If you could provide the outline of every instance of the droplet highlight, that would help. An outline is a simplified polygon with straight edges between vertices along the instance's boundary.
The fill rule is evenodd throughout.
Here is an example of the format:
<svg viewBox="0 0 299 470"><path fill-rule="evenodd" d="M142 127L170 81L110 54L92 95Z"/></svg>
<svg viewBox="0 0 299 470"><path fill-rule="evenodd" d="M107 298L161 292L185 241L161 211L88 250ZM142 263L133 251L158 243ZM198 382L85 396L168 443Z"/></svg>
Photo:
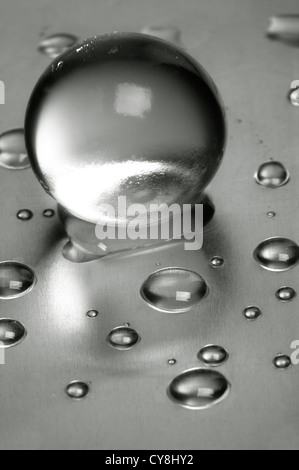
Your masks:
<svg viewBox="0 0 299 470"><path fill-rule="evenodd" d="M106 340L110 346L116 349L121 350L126 350L130 349L134 347L139 343L141 339L139 334L133 329L129 327L123 326L119 326L121 327L114 328L107 336Z"/></svg>
<svg viewBox="0 0 299 470"><path fill-rule="evenodd" d="M268 211L266 215L267 215L268 218L274 218L276 215L277 214L273 211Z"/></svg>
<svg viewBox="0 0 299 470"><path fill-rule="evenodd" d="M289 239L280 237L273 237L265 240L258 245L253 254L254 258L259 265L265 269L271 271L280 272L289 270L297 264L299 260L299 248L297 244L293 241Z"/></svg>
<svg viewBox="0 0 299 470"><path fill-rule="evenodd" d="M0 348L8 348L13 347L22 342L26 337L27 333L25 327L19 322L15 320L4 318L0 318Z"/></svg>
<svg viewBox="0 0 299 470"><path fill-rule="evenodd" d="M52 59L56 58L58 56L78 41L77 37L73 35L64 33L62 34L54 34L47 37L42 40L39 45L38 50Z"/></svg>
<svg viewBox="0 0 299 470"><path fill-rule="evenodd" d="M81 400L85 398L86 398L90 391L89 385L85 382L81 381L72 381L66 388L66 393L69 397L70 398L76 400Z"/></svg>
<svg viewBox="0 0 299 470"><path fill-rule="evenodd" d="M36 282L36 278L34 273L31 268L21 263L14 261L5 261L0 263L0 299L13 299L24 295L31 291L34 286Z"/></svg>
<svg viewBox="0 0 299 470"><path fill-rule="evenodd" d="M204 278L195 272L180 268L165 268L151 274L143 284L140 291L143 299L154 309L164 312L170 312L179 313L189 311L193 306L198 304L208 293L209 289Z"/></svg>
<svg viewBox="0 0 299 470"><path fill-rule="evenodd" d="M219 372L212 370L199 368L195 368L186 371L177 376L170 384L167 390L168 397L174 402L185 408L197 410L207 409L221 402L228 396L231 386L227 379Z"/></svg>
<svg viewBox="0 0 299 470"><path fill-rule="evenodd" d="M217 345L216 345L211 344L204 347L199 351L197 356L199 360L212 367L217 367L221 365L228 360L229 356L228 352L222 347Z"/></svg>
<svg viewBox="0 0 299 470"><path fill-rule="evenodd" d="M22 209L24 210L20 210L17 214L17 218L20 220L25 221L29 220L33 217L33 213L32 211L27 209Z"/></svg>
<svg viewBox="0 0 299 470"><path fill-rule="evenodd" d="M261 317L262 313L260 309L258 307L254 306L249 306L243 310L243 315L246 320L250 321L254 321Z"/></svg>
<svg viewBox="0 0 299 470"><path fill-rule="evenodd" d="M284 370L290 367L291 365L291 360L289 356L284 354L279 354L274 358L273 363L276 368L282 370Z"/></svg>
<svg viewBox="0 0 299 470"><path fill-rule="evenodd" d="M276 188L280 187L284 185L288 182L290 177L289 173L286 169L283 164L277 161L269 160L271 161L266 162L261 165L257 171L254 176L256 182L260 185L267 188Z"/></svg>
<svg viewBox="0 0 299 470"><path fill-rule="evenodd" d="M276 297L279 301L284 302L289 302L293 300L296 296L297 295L294 289L290 287L284 286L279 289L278 289L276 293Z"/></svg>
<svg viewBox="0 0 299 470"><path fill-rule="evenodd" d="M224 264L224 259L222 257L218 256L215 256L211 259L210 264L213 268L218 268L223 266Z"/></svg>
<svg viewBox="0 0 299 470"><path fill-rule="evenodd" d="M29 161L25 144L24 133L23 129L14 129L3 133L0 136L0 166L12 170L22 170L30 167L30 163Z"/></svg>

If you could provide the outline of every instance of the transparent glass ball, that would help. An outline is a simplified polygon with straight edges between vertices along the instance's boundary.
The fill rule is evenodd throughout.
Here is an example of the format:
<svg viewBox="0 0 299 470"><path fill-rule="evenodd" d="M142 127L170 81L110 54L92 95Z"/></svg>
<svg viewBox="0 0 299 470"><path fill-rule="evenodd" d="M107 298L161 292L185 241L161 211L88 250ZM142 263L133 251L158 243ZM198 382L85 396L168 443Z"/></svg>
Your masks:
<svg viewBox="0 0 299 470"><path fill-rule="evenodd" d="M221 98L210 76L193 58L180 48L160 39L141 34L129 33L113 33L95 37L76 44L53 61L41 77L32 93L27 110L25 124L26 145L33 169L44 188L70 213L86 221L96 223L101 220L103 203L115 206L117 220L117 202L119 196L126 196L127 204L140 203L147 207L151 204L195 204L213 177L222 159L226 140L226 128L224 111Z"/></svg>

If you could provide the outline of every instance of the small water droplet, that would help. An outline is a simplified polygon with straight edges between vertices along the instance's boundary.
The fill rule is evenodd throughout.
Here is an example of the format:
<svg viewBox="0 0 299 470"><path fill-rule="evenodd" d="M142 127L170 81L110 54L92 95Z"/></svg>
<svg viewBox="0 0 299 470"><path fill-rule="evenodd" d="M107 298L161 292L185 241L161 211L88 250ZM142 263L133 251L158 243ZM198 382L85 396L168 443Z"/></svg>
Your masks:
<svg viewBox="0 0 299 470"><path fill-rule="evenodd" d="M87 314L86 315L90 318L94 318L98 316L98 311L94 309L90 309L92 310L87 311Z"/></svg>
<svg viewBox="0 0 299 470"><path fill-rule="evenodd" d="M89 386L86 382L80 381L72 381L66 388L66 393L71 399L80 400L86 397L89 393L90 389L89 390Z"/></svg>
<svg viewBox="0 0 299 470"><path fill-rule="evenodd" d="M181 268L164 268L150 275L143 284L140 291L143 298L151 307L157 310L165 312L174 312L178 313L187 311L200 302L208 293L208 287L204 279L198 273Z"/></svg>
<svg viewBox="0 0 299 470"><path fill-rule="evenodd" d="M177 361L175 360L177 359L172 358L168 360L168 364L171 365L175 365Z"/></svg>
<svg viewBox="0 0 299 470"><path fill-rule="evenodd" d="M17 214L17 218L23 221L25 221L30 220L33 216L33 214L31 210L25 209L21 209Z"/></svg>
<svg viewBox="0 0 299 470"><path fill-rule="evenodd" d="M125 323L121 326L128 327L130 326L130 323Z"/></svg>
<svg viewBox="0 0 299 470"><path fill-rule="evenodd" d="M298 263L299 259L299 248L297 244L292 240L280 237L273 237L265 240L258 245L253 254L254 258L258 264L265 269L278 272L286 271L293 267Z"/></svg>
<svg viewBox="0 0 299 470"><path fill-rule="evenodd" d="M225 362L226 362L229 356L227 352L223 347L215 345L207 345L200 350L197 356L199 360L203 361L206 365L208 365L212 367L216 367L221 365Z"/></svg>
<svg viewBox="0 0 299 470"><path fill-rule="evenodd" d="M254 321L258 319L262 314L261 310L257 307L253 306L249 306L243 310L243 315L246 320L250 321Z"/></svg>
<svg viewBox="0 0 299 470"><path fill-rule="evenodd" d="M194 369L190 369L177 376L170 384L167 390L167 393L170 399L176 403L188 409L197 409L197 410L209 408L224 400L228 395L231 387L229 382L223 375L216 371L207 369L196 368Z"/></svg>
<svg viewBox="0 0 299 470"><path fill-rule="evenodd" d="M142 34L145 34L153 36L173 43L174 44L181 46L181 32L179 28L175 26L171 25L146 25L141 31Z"/></svg>
<svg viewBox="0 0 299 470"><path fill-rule="evenodd" d="M39 45L38 50L42 53L48 56L53 59L55 58L78 41L77 37L73 35L64 33L62 34L54 34L47 37L42 40Z"/></svg>
<svg viewBox="0 0 299 470"><path fill-rule="evenodd" d="M0 319L0 348L9 348L14 346L18 344L24 340L27 334L27 333L23 325L19 322L15 320L4 318Z"/></svg>
<svg viewBox="0 0 299 470"><path fill-rule="evenodd" d="M28 158L25 144L24 133L23 129L15 129L2 133L0 136L0 166L1 166L7 169L16 170L20 170L25 169L30 167L30 163Z"/></svg>
<svg viewBox="0 0 299 470"><path fill-rule="evenodd" d="M262 164L257 171L254 176L255 179L258 184L264 187L271 188L276 188L285 185L289 180L289 173L281 162L270 160Z"/></svg>
<svg viewBox="0 0 299 470"><path fill-rule="evenodd" d="M34 286L36 282L36 278L34 272L27 266L21 263L14 261L5 261L0 263L0 298L5 299L11 299L19 297L24 295L28 293Z"/></svg>
<svg viewBox="0 0 299 470"><path fill-rule="evenodd" d="M156 262L156 266L159 266L157 267L161 266L161 262Z"/></svg>
<svg viewBox="0 0 299 470"><path fill-rule="evenodd" d="M47 218L50 218L54 216L55 215L55 211L52 209L45 209L43 212L43 216Z"/></svg>
<svg viewBox="0 0 299 470"><path fill-rule="evenodd" d="M210 265L214 268L218 268L223 266L224 264L224 259L222 257L218 256L214 256L211 260Z"/></svg>
<svg viewBox="0 0 299 470"><path fill-rule="evenodd" d="M277 214L273 211L268 211L267 213L267 217L270 218L274 218L276 215Z"/></svg>
<svg viewBox="0 0 299 470"><path fill-rule="evenodd" d="M289 302L293 300L296 296L297 295L294 289L290 287L284 286L277 290L276 295L277 299L281 301L282 302Z"/></svg>
<svg viewBox="0 0 299 470"><path fill-rule="evenodd" d="M284 370L290 367L291 365L291 360L289 356L284 354L279 354L274 358L273 363L276 368L282 370Z"/></svg>
<svg viewBox="0 0 299 470"><path fill-rule="evenodd" d="M295 88L297 89L291 91L290 96L290 100L293 106L299 106L299 88Z"/></svg>
<svg viewBox="0 0 299 470"><path fill-rule="evenodd" d="M121 327L114 328L108 335L106 339L110 346L116 349L123 350L127 350L132 348L138 344L141 339L138 333L134 329L123 326L119 326Z"/></svg>

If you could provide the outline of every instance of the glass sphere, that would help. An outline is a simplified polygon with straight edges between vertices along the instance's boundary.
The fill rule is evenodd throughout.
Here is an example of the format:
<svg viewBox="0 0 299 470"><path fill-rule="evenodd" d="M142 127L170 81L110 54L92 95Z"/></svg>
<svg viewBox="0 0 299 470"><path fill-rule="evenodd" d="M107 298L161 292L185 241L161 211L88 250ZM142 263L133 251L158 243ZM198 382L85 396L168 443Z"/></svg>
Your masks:
<svg viewBox="0 0 299 470"><path fill-rule="evenodd" d="M129 33L113 33L95 37L74 45L52 62L38 82L29 101L25 123L25 134L27 150L34 170L41 184L60 204L72 214L84 220L95 223L101 221L103 203L115 206L116 221L118 196L126 196L128 204L139 203L147 207L151 204L193 204L198 201L203 190L212 179L222 159L226 140L225 114L220 96L210 76L193 58L180 48L160 39L141 34Z"/></svg>

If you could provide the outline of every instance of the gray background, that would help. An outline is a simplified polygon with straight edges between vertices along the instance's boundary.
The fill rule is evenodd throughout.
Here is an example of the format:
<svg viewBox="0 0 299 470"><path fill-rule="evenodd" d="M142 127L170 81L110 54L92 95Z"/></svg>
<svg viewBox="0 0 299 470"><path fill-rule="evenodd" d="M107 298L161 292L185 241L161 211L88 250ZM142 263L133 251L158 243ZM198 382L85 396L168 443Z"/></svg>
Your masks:
<svg viewBox="0 0 299 470"><path fill-rule="evenodd" d="M299 338L298 298L288 304L279 303L273 294L281 285L290 285L299 291L298 269L283 273L266 272L254 263L252 253L257 244L267 237L281 235L298 241L298 131L299 109L291 106L286 97L291 82L299 78L299 49L264 38L269 19L274 13L299 13L298 0L128 0L124 1L18 0L0 0L0 79L6 83L6 104L0 107L0 132L22 126L27 102L34 84L50 60L36 51L42 34L68 32L83 38L110 31L139 31L147 24L172 24L181 28L183 45L209 72L215 80L228 107L229 139L224 161L210 188L218 212L204 239L204 249L197 253L184 251L180 246L80 265L71 264L62 257L61 250L65 240L58 218L46 219L41 215L44 208L55 207L55 202L44 193L30 170L15 172L0 168L1 225L0 260L15 259L30 265L36 272L38 283L31 293L19 299L0 301L0 316L17 319L27 327L28 337L21 345L6 352L6 365L0 366L0 449L7 449L194 449L263 448L298 449L299 410L298 405L299 365L283 372L275 370L271 361L278 352L291 353L290 343ZM207 411L190 411L177 406L166 397L166 386L178 373L200 364L196 356L199 348L209 343L220 344L228 349L231 359L220 369L232 383L232 391L224 402ZM156 268L157 260L163 267L176 265L195 270L205 278L211 288L211 295L189 313L176 315L154 311L144 303L139 294L140 283ZM277 190L265 190L257 185L252 177L258 165L270 158L277 159L285 164L292 176L289 184ZM136 348L126 352L112 350L105 341L108 331L127 321L142 335L142 341ZM67 382L78 378L92 382L90 396L82 402L71 402L63 392ZM242 309L253 304L262 308L263 316L257 323L247 323L241 316ZM23 223L15 215L20 208L29 208L34 211L33 220ZM222 255L226 261L224 268L214 270L208 265L212 255ZM86 319L85 311L96 307L102 314L96 319ZM170 356L178 359L175 367L166 364ZM278 213L273 220L265 216L269 209Z"/></svg>

